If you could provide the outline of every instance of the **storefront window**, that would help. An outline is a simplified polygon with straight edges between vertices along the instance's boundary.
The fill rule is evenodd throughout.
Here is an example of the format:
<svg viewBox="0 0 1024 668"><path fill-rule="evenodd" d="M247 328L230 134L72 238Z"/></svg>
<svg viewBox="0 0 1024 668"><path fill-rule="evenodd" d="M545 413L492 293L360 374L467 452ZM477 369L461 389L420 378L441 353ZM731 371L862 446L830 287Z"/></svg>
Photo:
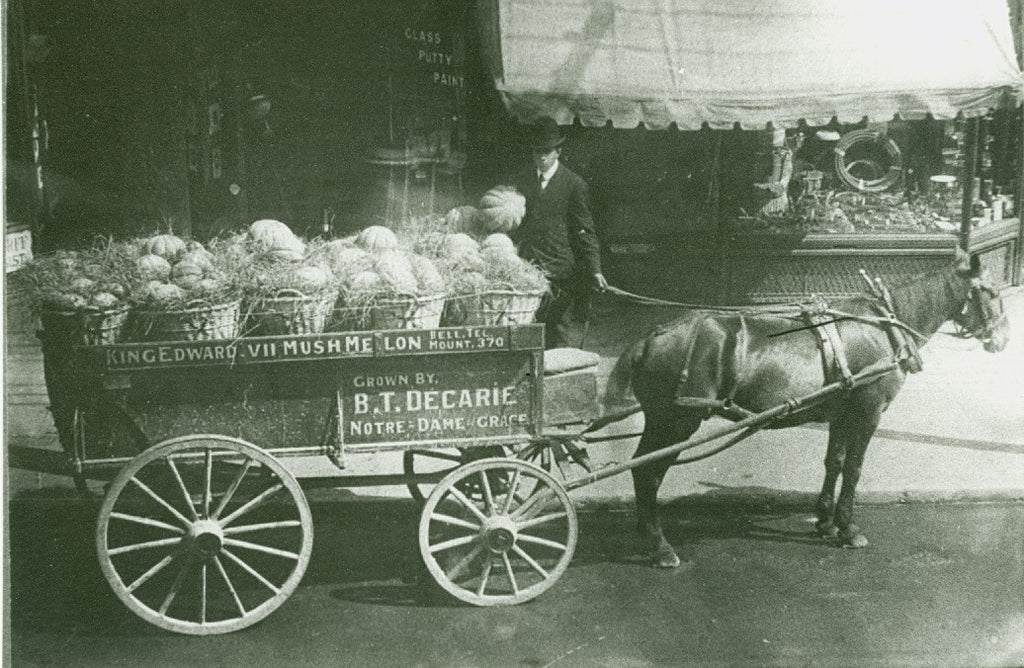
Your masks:
<svg viewBox="0 0 1024 668"><path fill-rule="evenodd" d="M946 234L960 231L964 189L965 122L924 119L871 125L808 127L785 131L733 133L745 136L732 139L733 167L725 169L725 189L736 231L769 232L784 234ZM1004 163L1013 157L994 148L1007 144L998 137L1010 125L993 115L981 121L976 178L970 183L972 227L983 227L1015 215L1013 171Z"/></svg>

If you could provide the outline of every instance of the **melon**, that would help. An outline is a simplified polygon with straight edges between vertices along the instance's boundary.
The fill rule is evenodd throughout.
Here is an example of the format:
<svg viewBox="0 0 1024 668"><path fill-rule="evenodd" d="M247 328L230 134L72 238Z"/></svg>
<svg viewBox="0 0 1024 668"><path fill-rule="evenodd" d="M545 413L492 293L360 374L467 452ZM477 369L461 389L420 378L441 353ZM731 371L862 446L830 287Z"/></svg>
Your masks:
<svg viewBox="0 0 1024 668"><path fill-rule="evenodd" d="M188 262L183 260L175 264L172 269L171 276L175 279L187 276L193 276L197 278L201 278L204 272L202 268L194 263Z"/></svg>
<svg viewBox="0 0 1024 668"><path fill-rule="evenodd" d="M171 234L159 234L148 239L145 245L145 250L147 254L157 255L169 260L174 259L185 251L185 241L176 236Z"/></svg>
<svg viewBox="0 0 1024 668"><path fill-rule="evenodd" d="M480 244L481 251L492 248L502 250L513 255L517 253L516 248L512 240L506 234L498 233L494 233L487 236Z"/></svg>
<svg viewBox="0 0 1024 668"><path fill-rule="evenodd" d="M112 310L118 307L120 303L116 296L108 292L98 292L89 299L89 305L94 307L102 311Z"/></svg>
<svg viewBox="0 0 1024 668"><path fill-rule="evenodd" d="M95 282L89 278L81 277L71 281L68 286L69 290L80 295L87 296L95 291Z"/></svg>
<svg viewBox="0 0 1024 668"><path fill-rule="evenodd" d="M161 256L154 254L146 254L136 260L136 266L138 274L142 280L151 281L155 280L160 281L165 280L170 277L171 271L171 266L169 262Z"/></svg>
<svg viewBox="0 0 1024 668"><path fill-rule="evenodd" d="M416 279L419 290L421 294L430 295L434 295L443 293L445 289L445 281L436 267L428 258L418 255L412 255L409 259L412 271Z"/></svg>
<svg viewBox="0 0 1024 668"><path fill-rule="evenodd" d="M480 231L492 233L497 232L506 233L519 226L526 211L525 197L513 188L505 186L498 186L488 191L481 197L478 213L476 217L476 226Z"/></svg>
<svg viewBox="0 0 1024 668"><path fill-rule="evenodd" d="M453 233L445 236L440 251L441 255L446 257L455 258L466 253L476 254L479 249L477 242L471 237L464 233Z"/></svg>
<svg viewBox="0 0 1024 668"><path fill-rule="evenodd" d="M329 245L327 251L327 257L330 267L339 278L343 280L363 271L372 270L374 265L373 257L369 252L361 248Z"/></svg>
<svg viewBox="0 0 1024 668"><path fill-rule="evenodd" d="M392 230L382 226L371 226L362 230L357 237L357 243L367 250L374 253L397 249L398 247L398 241L396 236Z"/></svg>
<svg viewBox="0 0 1024 668"><path fill-rule="evenodd" d="M58 292L47 295L43 300L48 309L62 311L74 311L83 308L87 305L87 300L81 295L68 292Z"/></svg>
<svg viewBox="0 0 1024 668"><path fill-rule="evenodd" d="M376 263L376 270L387 286L399 293L413 294L417 292L418 285L410 263L404 254L398 251L390 250L379 253Z"/></svg>
<svg viewBox="0 0 1024 668"><path fill-rule="evenodd" d="M203 278L198 283L196 290L201 293L208 295L215 293L220 289L221 285L219 281L213 278Z"/></svg>
<svg viewBox="0 0 1024 668"><path fill-rule="evenodd" d="M148 297L159 305L166 307L171 307L175 305L179 302L183 302L185 298L185 294L182 288L176 285L164 283L151 283L148 289Z"/></svg>
<svg viewBox="0 0 1024 668"><path fill-rule="evenodd" d="M269 219L261 219L252 223L248 230L248 236L254 242L256 246L263 250L270 250L282 248L294 248L295 241L300 241L288 226L280 221Z"/></svg>
<svg viewBox="0 0 1024 668"><path fill-rule="evenodd" d="M188 263L197 266L204 272L211 270L213 268L214 260L214 255L200 246L199 248L194 248L185 252L180 258L179 263Z"/></svg>
<svg viewBox="0 0 1024 668"><path fill-rule="evenodd" d="M310 294L322 291L330 284L332 277L330 273L322 268L314 266L304 266L296 269L292 272L289 278L289 282L290 286L305 294Z"/></svg>
<svg viewBox="0 0 1024 668"><path fill-rule="evenodd" d="M348 287L349 292L367 294L380 292L384 290L385 286L384 282L380 275L373 271L363 271L354 275L350 281Z"/></svg>
<svg viewBox="0 0 1024 668"><path fill-rule="evenodd" d="M184 290L189 291L197 290L202 279L199 275L184 275L172 278L173 283Z"/></svg>
<svg viewBox="0 0 1024 668"><path fill-rule="evenodd" d="M107 292L119 299L124 299L127 294L127 290L120 283L103 283L98 286L98 290L102 292Z"/></svg>

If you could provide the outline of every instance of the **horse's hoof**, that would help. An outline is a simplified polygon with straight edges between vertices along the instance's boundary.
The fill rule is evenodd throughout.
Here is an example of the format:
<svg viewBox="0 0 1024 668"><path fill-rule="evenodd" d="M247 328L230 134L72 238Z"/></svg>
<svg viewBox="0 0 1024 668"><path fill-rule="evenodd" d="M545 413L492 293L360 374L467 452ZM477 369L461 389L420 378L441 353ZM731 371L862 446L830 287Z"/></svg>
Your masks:
<svg viewBox="0 0 1024 668"><path fill-rule="evenodd" d="M820 521L816 523L816 531L820 537L828 539L833 539L838 537L839 531L833 522L829 521Z"/></svg>
<svg viewBox="0 0 1024 668"><path fill-rule="evenodd" d="M654 556L654 565L659 568L676 568L681 564L680 560L672 548L666 545L658 549Z"/></svg>
<svg viewBox="0 0 1024 668"><path fill-rule="evenodd" d="M849 549L860 549L868 546L869 542L864 535L860 533L857 533L852 535L843 537L842 547Z"/></svg>

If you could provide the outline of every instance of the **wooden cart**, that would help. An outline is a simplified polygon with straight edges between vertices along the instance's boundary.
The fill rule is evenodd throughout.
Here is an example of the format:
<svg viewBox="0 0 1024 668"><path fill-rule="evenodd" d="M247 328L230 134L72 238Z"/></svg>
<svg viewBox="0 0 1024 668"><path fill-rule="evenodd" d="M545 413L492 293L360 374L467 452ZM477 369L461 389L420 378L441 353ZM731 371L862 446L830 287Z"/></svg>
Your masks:
<svg viewBox="0 0 1024 668"><path fill-rule="evenodd" d="M702 437L592 472L581 443L599 440L592 431L611 420L597 417L595 360L560 365L561 375L545 378L542 325L358 332L186 342L135 343L81 347L54 364L59 352L50 346L47 379L61 436L81 486L88 477L108 480L97 523L96 544L101 569L117 596L138 616L164 629L191 634L216 634L245 628L270 614L296 589L309 561L314 528L304 490L314 486L405 485L422 501L418 538L421 555L435 582L458 599L479 606L516 604L532 599L551 587L568 568L578 537L577 516L568 491L724 437L727 442L681 463L722 451L792 411L814 403L843 388L838 383ZM354 455L385 451L403 452L404 470L394 474L360 475L348 466ZM339 469L336 476L297 479L282 463L286 458L325 455ZM893 370L893 363L866 368L853 381L859 383ZM418 471L423 462L442 463L442 470Z"/></svg>

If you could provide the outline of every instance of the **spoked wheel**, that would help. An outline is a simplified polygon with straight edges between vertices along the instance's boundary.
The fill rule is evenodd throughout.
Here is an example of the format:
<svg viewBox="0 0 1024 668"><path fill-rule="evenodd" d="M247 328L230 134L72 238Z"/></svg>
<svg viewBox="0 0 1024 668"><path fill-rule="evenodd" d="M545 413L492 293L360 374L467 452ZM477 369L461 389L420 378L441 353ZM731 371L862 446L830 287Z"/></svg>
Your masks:
<svg viewBox="0 0 1024 668"><path fill-rule="evenodd" d="M156 626L175 632L202 635L232 632L258 622L279 607L294 591L307 567L312 547L312 517L299 483L275 458L243 440L223 436L197 435L170 440L155 446L133 459L113 480L101 506L96 533L97 548L101 569L117 596L137 615Z"/></svg>
<svg viewBox="0 0 1024 668"><path fill-rule="evenodd" d="M420 504L425 502L433 488L431 484L416 482L416 475L428 473L444 476L465 464L479 459L504 456L507 450L502 446L488 446L475 448L413 449L405 450L403 454L403 472L406 477L406 485L412 498Z"/></svg>
<svg viewBox="0 0 1024 668"><path fill-rule="evenodd" d="M445 475L470 462L485 458L511 456L530 463L550 473L560 480L567 480L585 471L591 471L590 461L584 449L567 440L553 439L543 439L531 442L514 450L510 447L495 446L460 449L408 449L403 454L403 469L410 494L418 503L424 503L432 488L430 484L418 483L415 479L416 474L429 473ZM524 495L529 493L520 490Z"/></svg>
<svg viewBox="0 0 1024 668"><path fill-rule="evenodd" d="M441 587L460 600L479 606L513 605L533 599L552 586L568 567L578 539L577 515L564 488L552 475L531 464L513 459L485 459L462 466L441 480L428 499L422 512L419 529L420 551L428 570ZM482 490L481 499L472 499L460 490L471 482ZM522 494L522 489L531 489L530 494Z"/></svg>

